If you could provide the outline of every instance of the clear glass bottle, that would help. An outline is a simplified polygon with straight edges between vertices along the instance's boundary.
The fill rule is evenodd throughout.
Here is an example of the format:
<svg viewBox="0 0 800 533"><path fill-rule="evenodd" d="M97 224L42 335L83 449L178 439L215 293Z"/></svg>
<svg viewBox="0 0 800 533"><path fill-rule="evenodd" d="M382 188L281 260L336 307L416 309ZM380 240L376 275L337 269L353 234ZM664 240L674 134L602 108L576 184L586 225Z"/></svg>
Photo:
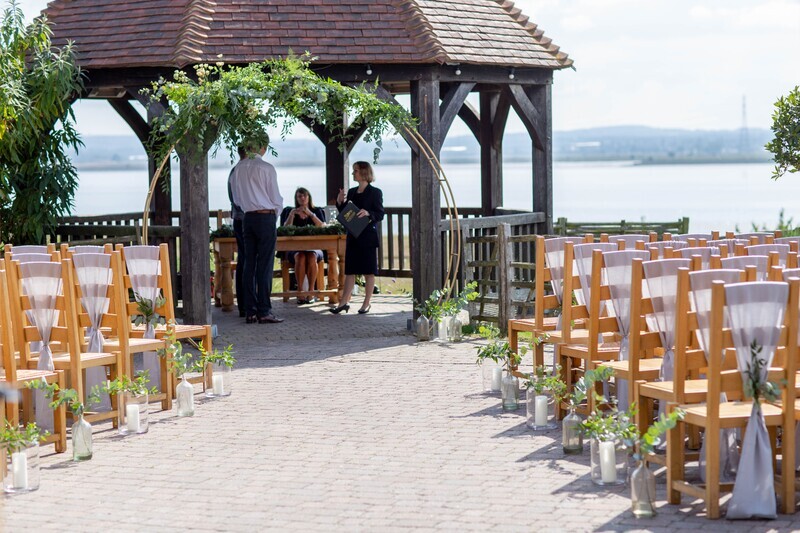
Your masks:
<svg viewBox="0 0 800 533"><path fill-rule="evenodd" d="M446 316L439 319L436 325L436 339L445 343L448 339L449 325L451 321L451 317Z"/></svg>
<svg viewBox="0 0 800 533"><path fill-rule="evenodd" d="M38 442L27 447L16 451L5 453L6 463L5 473L3 477L3 485L5 493L18 493L34 491L39 488L40 480L40 450Z"/></svg>
<svg viewBox="0 0 800 533"><path fill-rule="evenodd" d="M186 380L186 375L183 375L181 383L176 388L176 398L177 414L179 417L190 416L194 416L194 387Z"/></svg>
<svg viewBox="0 0 800 533"><path fill-rule="evenodd" d="M497 362L487 358L482 360L481 365L481 369L483 389L484 392L501 392L502 372L502 366Z"/></svg>
<svg viewBox="0 0 800 533"><path fill-rule="evenodd" d="M519 406L519 379L508 371L506 373L502 378L501 388L502 404L503 411L510 411L517 410Z"/></svg>
<svg viewBox="0 0 800 533"><path fill-rule="evenodd" d="M592 438L591 443L591 478L593 483L604 486L623 485L627 482L627 454L625 449L621 442L617 441L601 441L596 438Z"/></svg>
<svg viewBox="0 0 800 533"><path fill-rule="evenodd" d="M458 317L454 316L455 317L451 317L448 327L448 337L451 342L460 342L462 339L462 322Z"/></svg>
<svg viewBox="0 0 800 533"><path fill-rule="evenodd" d="M631 487L631 506L633 514L638 518L649 518L655 516L656 512L655 499L656 501L656 492L655 477L644 461L639 461L636 467L632 472L630 477Z"/></svg>
<svg viewBox="0 0 800 533"><path fill-rule="evenodd" d="M73 461L83 461L92 459L93 451L92 426L84 418L82 414L75 423L74 422L71 429L72 433Z"/></svg>
<svg viewBox="0 0 800 533"><path fill-rule="evenodd" d="M415 330L418 341L430 341L431 325L429 319L424 315L420 315L416 321L416 328Z"/></svg>
<svg viewBox="0 0 800 533"><path fill-rule="evenodd" d="M538 394L531 386L526 389L526 425L534 431L540 431L554 429L558 426L555 421L555 405L554 398L551 391L547 389Z"/></svg>
<svg viewBox="0 0 800 533"><path fill-rule="evenodd" d="M211 387L206 389L205 394L208 397L221 397L231 395L231 380L231 367L221 364L212 364Z"/></svg>
<svg viewBox="0 0 800 533"><path fill-rule="evenodd" d="M136 394L127 390L121 397L122 401L120 405L120 421L118 430L121 435L143 434L148 432L149 426L148 420L149 402L149 396L147 393L141 394Z"/></svg>
<svg viewBox="0 0 800 533"><path fill-rule="evenodd" d="M577 414L574 406L570 406L568 415L562 421L562 447L565 455L576 455L583 453L583 444L581 428L582 418Z"/></svg>

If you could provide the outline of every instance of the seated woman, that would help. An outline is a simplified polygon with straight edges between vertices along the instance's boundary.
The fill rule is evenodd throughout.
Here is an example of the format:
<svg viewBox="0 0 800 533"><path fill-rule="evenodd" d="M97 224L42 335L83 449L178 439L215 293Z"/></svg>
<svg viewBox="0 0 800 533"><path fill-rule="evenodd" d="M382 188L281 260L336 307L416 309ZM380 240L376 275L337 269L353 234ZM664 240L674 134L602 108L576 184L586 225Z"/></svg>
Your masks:
<svg viewBox="0 0 800 533"><path fill-rule="evenodd" d="M295 197L295 209L285 208L281 215L281 225L299 227L313 225L318 227L325 225L325 214L323 210L314 206L310 192L306 188L301 187L296 190ZM322 250L310 250L306 251L288 251L286 257L294 267L295 275L297 282L298 294L302 293L305 279L308 279L308 291L314 290L318 272L317 262L323 258ZM313 303L317 300L313 297L303 298L298 295L297 300L298 305Z"/></svg>

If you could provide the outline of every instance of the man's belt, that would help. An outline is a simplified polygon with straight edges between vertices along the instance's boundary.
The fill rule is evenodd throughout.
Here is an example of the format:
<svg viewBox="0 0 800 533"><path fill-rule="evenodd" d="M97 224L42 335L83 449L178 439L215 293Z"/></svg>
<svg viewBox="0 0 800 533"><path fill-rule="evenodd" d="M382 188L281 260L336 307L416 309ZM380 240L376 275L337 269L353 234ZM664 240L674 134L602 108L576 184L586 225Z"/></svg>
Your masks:
<svg viewBox="0 0 800 533"><path fill-rule="evenodd" d="M247 213L267 214L276 214L276 211L273 209L260 209L262 210L258 210L248 211Z"/></svg>

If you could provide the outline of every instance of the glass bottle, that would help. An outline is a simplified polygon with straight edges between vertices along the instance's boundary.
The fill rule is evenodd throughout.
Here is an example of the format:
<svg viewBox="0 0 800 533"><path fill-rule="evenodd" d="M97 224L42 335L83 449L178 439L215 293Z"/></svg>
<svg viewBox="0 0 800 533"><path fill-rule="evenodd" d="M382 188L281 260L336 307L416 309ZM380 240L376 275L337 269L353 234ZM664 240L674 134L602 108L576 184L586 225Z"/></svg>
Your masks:
<svg viewBox="0 0 800 533"><path fill-rule="evenodd" d="M519 379L508 371L503 377L501 387L502 405L503 411L512 411L518 409L519 405Z"/></svg>
<svg viewBox="0 0 800 533"><path fill-rule="evenodd" d="M627 481L627 454L625 449L621 442L613 440L601 441L596 438L592 438L591 443L591 478L593 483L603 486L614 485L624 485Z"/></svg>
<svg viewBox="0 0 800 533"><path fill-rule="evenodd" d="M460 342L462 339L462 322L458 317L454 316L450 320L448 328L448 337L451 342Z"/></svg>
<svg viewBox="0 0 800 533"><path fill-rule="evenodd" d="M501 392L502 372L502 367L494 360L486 358L481 361L481 366L483 389L484 392Z"/></svg>
<svg viewBox="0 0 800 533"><path fill-rule="evenodd" d="M537 393L533 387L526 388L526 425L535 431L554 429L558 426L555 421L555 402L551 391L547 389Z"/></svg>
<svg viewBox="0 0 800 533"><path fill-rule="evenodd" d="M216 363L212 365L211 382L211 386L205 392L206 397L216 397L229 396L231 393L231 367L221 364Z"/></svg>
<svg viewBox="0 0 800 533"><path fill-rule="evenodd" d="M91 460L93 453L92 427L84 418L82 414L72 426L73 461L80 461Z"/></svg>
<svg viewBox="0 0 800 533"><path fill-rule="evenodd" d="M649 469L644 461L639 461L636 467L631 474L630 478L631 486L631 508L634 515L638 518L649 518L655 516L656 512L655 503L656 490L654 474Z"/></svg>
<svg viewBox="0 0 800 533"><path fill-rule="evenodd" d="M439 319L437 323L436 332L436 336L437 340L445 342L448 340L448 335L449 325L451 321L451 317L445 316Z"/></svg>
<svg viewBox="0 0 800 533"><path fill-rule="evenodd" d="M149 428L148 419L149 397L148 393L138 394L126 390L123 396L124 405L120 405L121 415L120 414L121 422L119 425L119 433L123 435L140 434L147 433Z"/></svg>
<svg viewBox="0 0 800 533"><path fill-rule="evenodd" d="M186 380L186 376L184 373L181 383L176 388L176 398L177 414L179 417L190 416L194 416L194 387Z"/></svg>
<svg viewBox="0 0 800 533"><path fill-rule="evenodd" d="M429 319L424 315L420 315L416 321L416 334L418 341L430 341L430 329L431 327Z"/></svg>
<svg viewBox="0 0 800 533"><path fill-rule="evenodd" d="M3 478L3 485L5 493L17 493L33 491L39 489L40 477L40 450L38 442L16 451L3 453L6 459L5 471Z"/></svg>
<svg viewBox="0 0 800 533"><path fill-rule="evenodd" d="M581 454L583 451L583 444L581 426L582 418L577 414L574 406L570 406L568 415L562 420L562 446L564 454L569 455Z"/></svg>

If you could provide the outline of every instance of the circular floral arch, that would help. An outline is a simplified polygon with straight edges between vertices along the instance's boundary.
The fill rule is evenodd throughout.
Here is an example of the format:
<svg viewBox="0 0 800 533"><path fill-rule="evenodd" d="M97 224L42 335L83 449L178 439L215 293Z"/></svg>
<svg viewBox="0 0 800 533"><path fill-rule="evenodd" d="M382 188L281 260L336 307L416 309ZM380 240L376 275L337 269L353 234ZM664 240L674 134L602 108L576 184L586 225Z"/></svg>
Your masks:
<svg viewBox="0 0 800 533"><path fill-rule="evenodd" d="M415 118L402 107L378 98L367 84L351 87L321 76L311 70L312 57L307 53L300 57L292 56L239 67L226 65L222 60L213 65L202 64L195 66L196 80L183 71L176 71L172 80L160 79L144 91L153 103L165 104L163 113L154 121L149 150L162 160L151 182L144 208L142 242L147 244L149 211L156 184L173 150L203 158L209 150L223 147L235 155L238 146L264 146L268 138L267 129L280 126L283 139L299 121L306 119L324 128L343 150L347 140L341 119L343 115L354 117L351 127L364 129L363 137L366 142L376 144L373 158L378 159L384 136L403 131L407 139L416 143L423 158L427 160L436 173L445 199L450 227L450 253L442 299L449 299L454 289L461 252L460 224L452 190L439 161L433 150L417 131Z"/></svg>

